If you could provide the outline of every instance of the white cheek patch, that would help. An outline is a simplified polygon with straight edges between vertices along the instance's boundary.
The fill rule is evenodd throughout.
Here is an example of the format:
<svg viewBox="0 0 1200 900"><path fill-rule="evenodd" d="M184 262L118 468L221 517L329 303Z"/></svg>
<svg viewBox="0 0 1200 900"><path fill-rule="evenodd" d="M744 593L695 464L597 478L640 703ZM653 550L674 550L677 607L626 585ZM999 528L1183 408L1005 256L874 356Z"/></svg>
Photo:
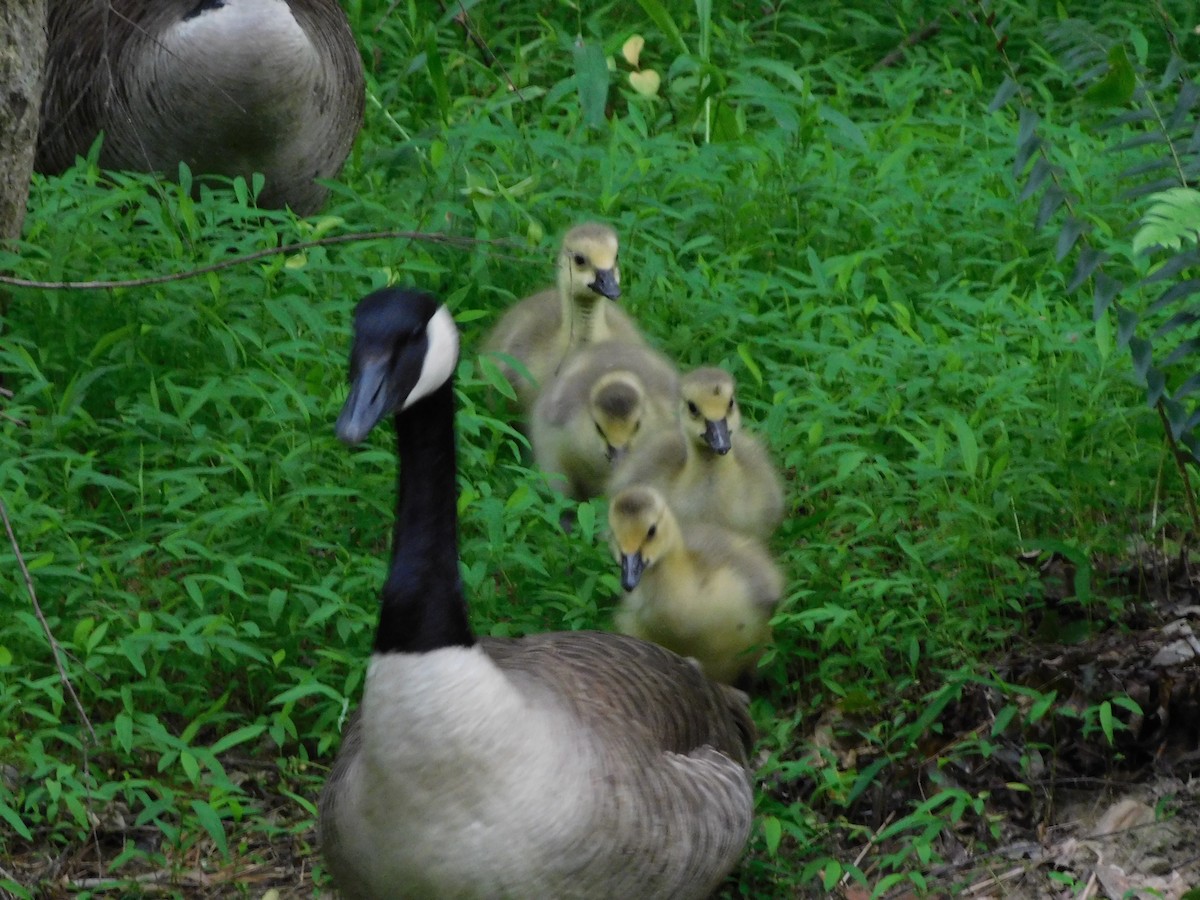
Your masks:
<svg viewBox="0 0 1200 900"><path fill-rule="evenodd" d="M428 346L419 378L402 407L407 408L445 384L452 374L457 363L459 354L459 334L448 308L441 305L427 324L426 333Z"/></svg>

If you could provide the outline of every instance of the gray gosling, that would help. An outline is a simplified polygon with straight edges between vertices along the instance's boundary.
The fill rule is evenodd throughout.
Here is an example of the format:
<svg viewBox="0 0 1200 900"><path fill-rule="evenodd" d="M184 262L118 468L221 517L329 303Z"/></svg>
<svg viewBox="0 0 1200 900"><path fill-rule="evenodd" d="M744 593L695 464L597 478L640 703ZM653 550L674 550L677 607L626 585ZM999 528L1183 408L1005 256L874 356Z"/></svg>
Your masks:
<svg viewBox="0 0 1200 900"><path fill-rule="evenodd" d="M557 487L572 498L581 500L603 494L615 467L633 446L662 430L675 427L675 397L678 392L678 376L668 360L650 348L611 340L584 346L567 361L563 369L539 395L530 418L530 436L537 465L550 474Z"/></svg>
<svg viewBox="0 0 1200 900"><path fill-rule="evenodd" d="M745 694L708 680L692 662L651 643L607 632L559 632L512 639L477 637L471 629L459 571L453 375L458 357L458 332L448 310L427 294L387 288L364 297L356 309L349 392L336 429L346 443L361 443L379 421L392 417L399 460L398 494L389 568L360 708L348 727L319 803L319 842L330 873L342 896L362 900L401 898L530 898L703 900L711 895L741 858L751 827L754 802L747 759L752 733Z"/></svg>
<svg viewBox="0 0 1200 900"><path fill-rule="evenodd" d="M337 177L361 124L365 97L362 64L347 18L336 0L49 0L46 73L35 165L40 173L56 174L71 166L104 131L100 162L104 168L162 172L174 179L182 161L197 175L245 176L261 171L266 181L257 202L263 207L289 207L302 216L318 211L328 191L313 180Z"/></svg>
<svg viewBox="0 0 1200 900"><path fill-rule="evenodd" d="M770 619L783 591L783 577L765 549L755 540L726 529L697 522L680 525L660 492L651 487L635 486L617 493L610 502L609 521L625 594L615 619L619 632L655 642L682 655L695 658L709 678L726 683L743 683L752 675L761 652L771 639Z"/></svg>
<svg viewBox="0 0 1200 900"><path fill-rule="evenodd" d="M557 285L523 299L507 310L483 341L483 351L510 355L528 371L532 381L503 361L500 369L516 391L521 410L530 412L539 392L559 369L572 351L588 343L612 339L642 345L646 343L634 323L614 302L621 295L617 233L606 224L584 223L569 230L564 237L557 259Z"/></svg>
<svg viewBox="0 0 1200 900"><path fill-rule="evenodd" d="M781 481L765 449L753 435L741 429L741 416L735 395L735 381L730 374L719 368L700 368L683 376L680 382L679 429L663 433L634 449L616 471L609 486L613 492L634 484L649 484L659 489L678 518L685 522L697 521L718 524L766 540L783 519L784 497Z"/></svg>

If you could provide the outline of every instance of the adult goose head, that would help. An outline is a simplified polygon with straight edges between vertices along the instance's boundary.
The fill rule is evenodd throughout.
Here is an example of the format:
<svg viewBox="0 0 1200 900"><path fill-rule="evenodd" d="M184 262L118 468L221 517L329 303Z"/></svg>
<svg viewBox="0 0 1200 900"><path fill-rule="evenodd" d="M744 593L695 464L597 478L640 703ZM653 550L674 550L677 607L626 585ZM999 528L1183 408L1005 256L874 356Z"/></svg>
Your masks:
<svg viewBox="0 0 1200 900"><path fill-rule="evenodd" d="M289 206L300 215L317 211L328 193L313 180L337 176L363 120L364 82L361 61L345 15L335 0L50 0L46 77L35 167L46 174L58 173L87 151L101 130L105 135L100 161L105 168L163 172L172 178L183 161L197 174L250 177L256 171L266 176L260 206Z"/></svg>
<svg viewBox="0 0 1200 900"><path fill-rule="evenodd" d="M516 639L475 638L458 576L452 380L458 340L449 313L427 295L389 289L364 297L356 312L349 395L336 430L348 443L362 440L377 421L392 414L400 459L399 495L389 571L382 593L380 619L360 710L349 728L320 802L321 847L329 868L343 895L359 898L409 897L706 898L737 862L749 833L753 804L746 763L750 727L743 694L708 681L693 663L650 643L620 635L591 632L552 633Z"/></svg>

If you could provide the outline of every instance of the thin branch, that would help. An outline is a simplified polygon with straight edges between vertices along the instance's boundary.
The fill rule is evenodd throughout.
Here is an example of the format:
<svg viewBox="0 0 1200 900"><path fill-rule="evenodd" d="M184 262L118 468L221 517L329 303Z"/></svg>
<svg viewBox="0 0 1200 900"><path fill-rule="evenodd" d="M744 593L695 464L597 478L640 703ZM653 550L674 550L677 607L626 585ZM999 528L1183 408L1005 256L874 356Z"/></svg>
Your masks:
<svg viewBox="0 0 1200 900"><path fill-rule="evenodd" d="M89 734L93 745L99 744L93 727L66 672L61 656L61 649L50 628L38 600L32 579L15 536L3 497L0 497L0 514L27 588L33 609L50 646L61 683L73 702L81 721ZM88 786L86 797L87 815L97 855L98 864L103 868L103 856L96 827L97 819L93 810L91 785L89 743L86 739L81 742L82 766L85 782Z"/></svg>
<svg viewBox="0 0 1200 900"><path fill-rule="evenodd" d="M875 831L875 832L866 842L857 855L852 864L853 868L859 868L863 860L867 854L873 847L877 847L877 843L879 836L892 821L897 813L893 809ZM847 883L851 875L850 869L846 869L839 880L838 884L839 888Z"/></svg>
<svg viewBox="0 0 1200 900"><path fill-rule="evenodd" d="M275 255L292 253L317 247L380 239L405 239L463 247L483 244L497 247L517 249L517 245L505 240L489 240L411 231L374 231L331 236L265 249L182 272L128 279L69 282L52 282L26 279L0 274L0 283L18 287L63 290L104 290L116 288L133 288L184 280L219 271Z"/></svg>
<svg viewBox="0 0 1200 900"><path fill-rule="evenodd" d="M10 415L4 411L0 409L0 419L4 419L13 423L19 427L26 427L26 423L19 419ZM14 396L12 391L0 386L0 397L11 400Z"/></svg>
<svg viewBox="0 0 1200 900"><path fill-rule="evenodd" d="M88 877L71 880L69 883L72 888L84 890L112 888L132 882L142 886L178 887L181 883L208 888L215 883L229 882L235 879L220 879L198 869L177 872L165 869L155 871L118 877Z"/></svg>
<svg viewBox="0 0 1200 900"><path fill-rule="evenodd" d="M459 10L452 18L452 21L460 27L466 36L482 55L485 66L490 67L497 62L497 58L483 39L472 27L470 17L463 3L458 1L457 5ZM439 5L444 15L447 8L446 3L440 1ZM510 88L513 84L509 79Z"/></svg>
<svg viewBox="0 0 1200 900"><path fill-rule="evenodd" d="M79 716L91 737L93 743L97 743L96 734L68 676L62 662L60 646L51 631L38 600L31 575L25 562L11 524L3 498L0 496L0 515L25 582L33 609L46 637L51 650L61 683L73 702Z"/></svg>
<svg viewBox="0 0 1200 900"><path fill-rule="evenodd" d="M917 31L906 36L903 42L872 66L872 71L878 70L896 65L905 55L908 49L921 43L938 34L941 29L940 20L936 19Z"/></svg>
<svg viewBox="0 0 1200 900"><path fill-rule="evenodd" d="M508 85L509 90L515 93L519 99L524 100L519 87L513 81L502 61L493 53L485 40L475 29L470 16L462 0L458 0L459 12L453 17L453 21L461 27L468 38L482 54L485 65L490 68L494 65L498 67Z"/></svg>

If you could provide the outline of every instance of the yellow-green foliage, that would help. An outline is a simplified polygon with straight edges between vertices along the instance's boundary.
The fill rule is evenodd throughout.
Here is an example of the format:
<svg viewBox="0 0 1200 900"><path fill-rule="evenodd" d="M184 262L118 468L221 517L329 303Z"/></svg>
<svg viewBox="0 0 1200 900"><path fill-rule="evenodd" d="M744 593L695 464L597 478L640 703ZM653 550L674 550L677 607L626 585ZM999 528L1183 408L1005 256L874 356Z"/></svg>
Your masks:
<svg viewBox="0 0 1200 900"><path fill-rule="evenodd" d="M562 229L583 218L610 221L622 236L623 304L681 369L719 364L736 374L743 414L786 472L788 515L771 544L788 579L755 706L766 754L756 842L729 896L782 897L819 889L844 871L863 883L920 870L945 810L914 806L916 861L901 854L869 879L836 849L872 831L857 801L881 770L843 772L804 743L821 711L837 703L876 722L866 733L898 761L914 751L932 690L971 671L1023 627L1040 600L1019 551L1055 544L1086 558L1150 531L1162 437L1133 384L1128 359L1064 286L1069 276L1012 175L1016 115L986 107L1007 73L983 24L932 3L711 4L642 0L641 4L470 4L466 25L429 3L347 0L368 69L367 123L326 211L306 221L253 208L253 185L189 190L148 177L98 172L85 160L61 178L35 180L22 244L0 257L0 270L43 281L137 278L192 269L315 236L397 228L503 243L464 246L385 238L291 252L182 281L98 290L12 289L0 352L0 495L97 743L91 744L60 681L9 543L0 543L0 854L75 852L108 809L166 836L107 858L113 876L178 862L200 840L234 856L281 829L312 839L313 801L362 684L392 513L395 459L385 428L354 453L335 442L352 306L365 291L392 281L441 293L465 330L458 385L463 575L478 630L498 634L608 626L620 587L604 535L604 501L569 504L530 467L525 440L493 408L495 371L479 369L472 348L504 305L553 280L549 262ZM1041 126L1070 153L1097 223L1122 206L1104 134L1076 126L1071 111ZM1037 62L1049 4L999 4L1045 103L1075 101ZM279 768L262 784L235 776L247 756ZM935 17L941 30L876 68L910 34ZM633 64L621 48L637 33L645 40Z"/></svg>

